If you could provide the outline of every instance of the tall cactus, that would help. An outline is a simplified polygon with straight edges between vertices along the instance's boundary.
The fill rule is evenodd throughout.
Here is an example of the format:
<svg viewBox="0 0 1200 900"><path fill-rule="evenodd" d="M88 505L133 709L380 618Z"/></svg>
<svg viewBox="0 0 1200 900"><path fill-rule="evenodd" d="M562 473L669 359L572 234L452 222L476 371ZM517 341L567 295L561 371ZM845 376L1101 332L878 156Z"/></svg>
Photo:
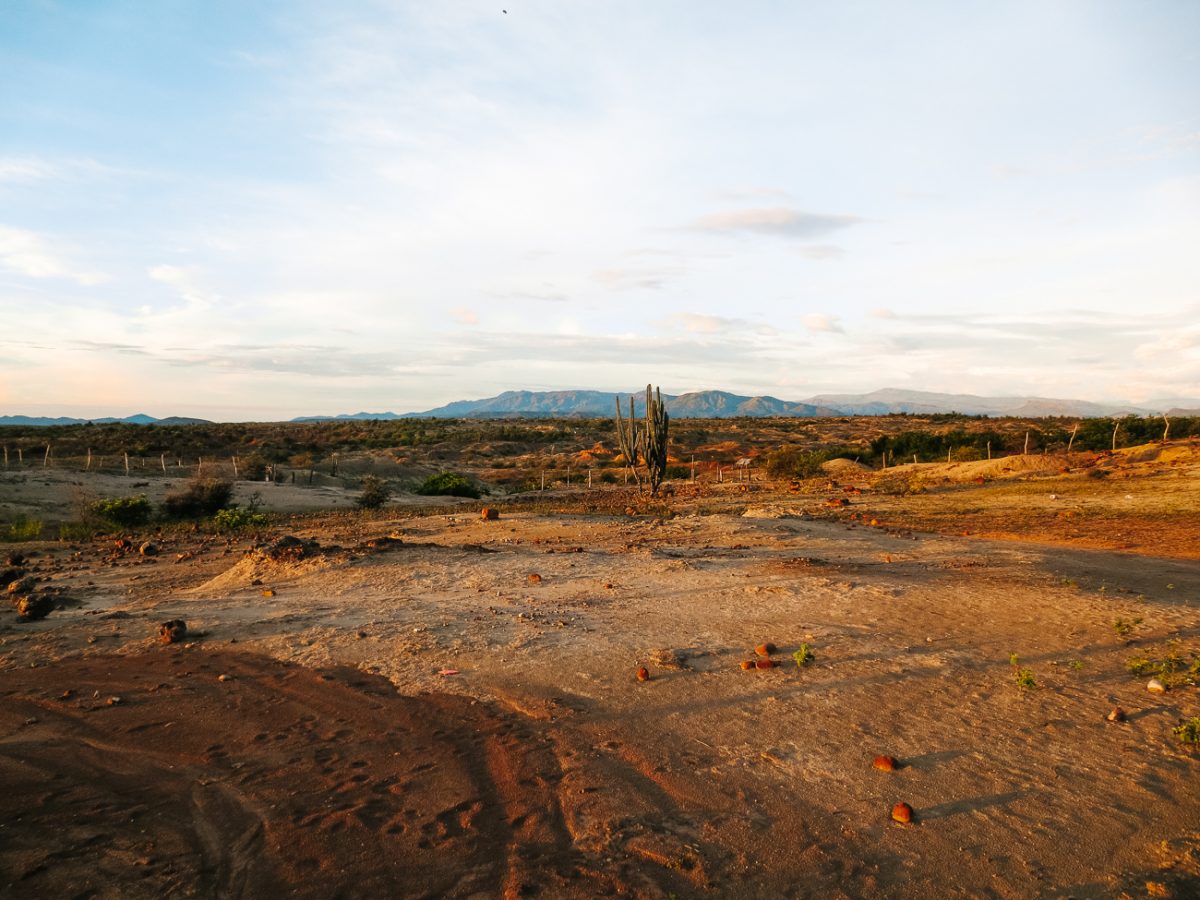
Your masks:
<svg viewBox="0 0 1200 900"><path fill-rule="evenodd" d="M651 495L656 497L658 489L666 475L669 419L659 390L655 389L652 395L651 385L647 385L646 396L645 425L642 434L642 449L647 469L647 476L651 489Z"/></svg>
<svg viewBox="0 0 1200 900"><path fill-rule="evenodd" d="M627 468L633 475L640 491L641 480L637 470L639 454L643 441L643 431L634 427L634 401L632 395L629 399L629 418L627 422L622 419L620 397L616 397L616 420L618 445L625 460Z"/></svg>

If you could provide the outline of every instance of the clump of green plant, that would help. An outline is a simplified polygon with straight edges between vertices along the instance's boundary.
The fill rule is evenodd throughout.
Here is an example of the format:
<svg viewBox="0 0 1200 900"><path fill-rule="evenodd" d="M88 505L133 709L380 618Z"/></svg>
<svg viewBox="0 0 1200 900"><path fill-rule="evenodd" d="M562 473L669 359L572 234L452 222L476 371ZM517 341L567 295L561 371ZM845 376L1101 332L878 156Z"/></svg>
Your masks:
<svg viewBox="0 0 1200 900"><path fill-rule="evenodd" d="M360 482L361 492L355 503L362 509L378 509L385 505L392 495L392 490L389 484L383 479L374 475L365 475Z"/></svg>
<svg viewBox="0 0 1200 900"><path fill-rule="evenodd" d="M1009 657L1009 662L1013 669L1013 673L1014 681L1018 687L1025 689L1031 689L1037 687L1037 683L1032 669L1025 667L1021 667L1018 653L1012 652Z"/></svg>
<svg viewBox="0 0 1200 900"><path fill-rule="evenodd" d="M1073 670L1078 671L1083 669L1084 665L1082 660L1075 659L1069 663L1069 667Z"/></svg>
<svg viewBox="0 0 1200 900"><path fill-rule="evenodd" d="M1154 675L1169 686L1177 686L1185 684L1200 685L1200 653L1193 653L1191 660L1174 645L1161 657L1150 657L1140 654L1130 657L1126 662L1126 670L1136 676Z"/></svg>
<svg viewBox="0 0 1200 900"><path fill-rule="evenodd" d="M452 472L444 472L427 477L416 489L416 493L428 496L454 496L478 499L481 495L479 489L464 475Z"/></svg>
<svg viewBox="0 0 1200 900"><path fill-rule="evenodd" d="M1143 622L1142 617L1135 617L1128 619L1118 617L1113 622L1113 630L1120 636L1125 636L1133 632L1135 628Z"/></svg>
<svg viewBox="0 0 1200 900"><path fill-rule="evenodd" d="M60 523L58 531L60 540L65 541L87 540L93 537L97 533L97 529L92 523L86 522L77 521L73 522L66 522Z"/></svg>
<svg viewBox="0 0 1200 900"><path fill-rule="evenodd" d="M231 481L203 479L192 479L180 490L167 496L164 501L164 510L170 518L201 518L214 515L219 511L228 507L233 493L233 485Z"/></svg>
<svg viewBox="0 0 1200 900"><path fill-rule="evenodd" d="M213 524L220 531L233 531L252 528L262 528L269 524L268 516L250 509L235 507L218 510L213 517Z"/></svg>
<svg viewBox="0 0 1200 900"><path fill-rule="evenodd" d="M37 540L41 535L44 523L40 520L32 519L23 515L17 517L8 525L0 530L0 539L10 542L19 542Z"/></svg>
<svg viewBox="0 0 1200 900"><path fill-rule="evenodd" d="M98 519L105 524L125 528L134 528L145 525L149 522L153 512L153 506L145 494L127 497L109 498L97 500L87 506L86 512L91 518Z"/></svg>
<svg viewBox="0 0 1200 900"><path fill-rule="evenodd" d="M1200 745L1200 716L1195 716L1185 721L1181 720L1179 724L1173 728L1173 733L1182 743L1196 745Z"/></svg>
<svg viewBox="0 0 1200 900"><path fill-rule="evenodd" d="M815 656L809 644L803 642L799 647L792 655L798 667L805 667L811 664L815 660Z"/></svg>

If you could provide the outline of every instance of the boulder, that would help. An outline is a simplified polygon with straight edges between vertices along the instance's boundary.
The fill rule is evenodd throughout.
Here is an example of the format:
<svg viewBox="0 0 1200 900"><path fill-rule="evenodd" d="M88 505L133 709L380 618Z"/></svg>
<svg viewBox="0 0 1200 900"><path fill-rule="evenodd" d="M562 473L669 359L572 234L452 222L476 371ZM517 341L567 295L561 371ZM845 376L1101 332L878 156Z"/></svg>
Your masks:
<svg viewBox="0 0 1200 900"><path fill-rule="evenodd" d="M159 641L165 644L170 644L182 641L187 635L187 626L185 621L180 619L175 619L162 623L159 627Z"/></svg>

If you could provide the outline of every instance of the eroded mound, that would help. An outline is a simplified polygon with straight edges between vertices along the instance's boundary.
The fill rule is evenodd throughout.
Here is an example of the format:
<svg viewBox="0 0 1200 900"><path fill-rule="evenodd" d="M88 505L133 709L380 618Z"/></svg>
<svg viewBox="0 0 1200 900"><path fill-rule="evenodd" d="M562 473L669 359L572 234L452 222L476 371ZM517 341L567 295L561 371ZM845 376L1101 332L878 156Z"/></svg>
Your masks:
<svg viewBox="0 0 1200 900"><path fill-rule="evenodd" d="M436 896L605 895L628 890L617 875L599 874L572 845L555 798L560 766L546 741L470 699L446 695L399 697L385 680L347 669L321 673L251 655L168 650L136 656L102 656L59 663L52 669L13 669L1 674L0 800L0 867L8 887L24 896Z"/></svg>

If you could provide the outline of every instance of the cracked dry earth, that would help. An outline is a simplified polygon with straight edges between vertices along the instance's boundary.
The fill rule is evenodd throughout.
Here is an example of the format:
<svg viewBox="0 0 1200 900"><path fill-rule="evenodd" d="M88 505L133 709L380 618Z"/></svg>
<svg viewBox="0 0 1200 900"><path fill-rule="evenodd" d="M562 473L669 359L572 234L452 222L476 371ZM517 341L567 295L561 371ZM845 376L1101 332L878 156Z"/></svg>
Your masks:
<svg viewBox="0 0 1200 900"><path fill-rule="evenodd" d="M315 517L293 533L320 545L280 559L203 535L164 536L159 557L113 554L111 543L42 546L29 571L62 590L59 606L45 621L0 623L0 894L21 897L241 896L1034 897L1196 896L1200 889L1200 761L1171 735L1178 718L1200 714L1200 690L1184 684L1158 696L1125 670L1129 655L1200 651L1200 567L1193 561L903 533L800 518L686 516L670 519L504 513L497 522L454 516L323 524ZM185 619L187 643L157 644L159 622ZM775 669L741 669L764 641L776 643ZM904 800L916 811L913 825L891 823L889 809ZM1035 675L1036 688L1015 685L1011 653ZM1114 618L1142 619L1130 635L1115 634ZM877 753L898 758L897 772L873 769ZM816 658L803 668L790 655L805 642ZM1116 705L1128 713L1124 724L1104 721Z"/></svg>

